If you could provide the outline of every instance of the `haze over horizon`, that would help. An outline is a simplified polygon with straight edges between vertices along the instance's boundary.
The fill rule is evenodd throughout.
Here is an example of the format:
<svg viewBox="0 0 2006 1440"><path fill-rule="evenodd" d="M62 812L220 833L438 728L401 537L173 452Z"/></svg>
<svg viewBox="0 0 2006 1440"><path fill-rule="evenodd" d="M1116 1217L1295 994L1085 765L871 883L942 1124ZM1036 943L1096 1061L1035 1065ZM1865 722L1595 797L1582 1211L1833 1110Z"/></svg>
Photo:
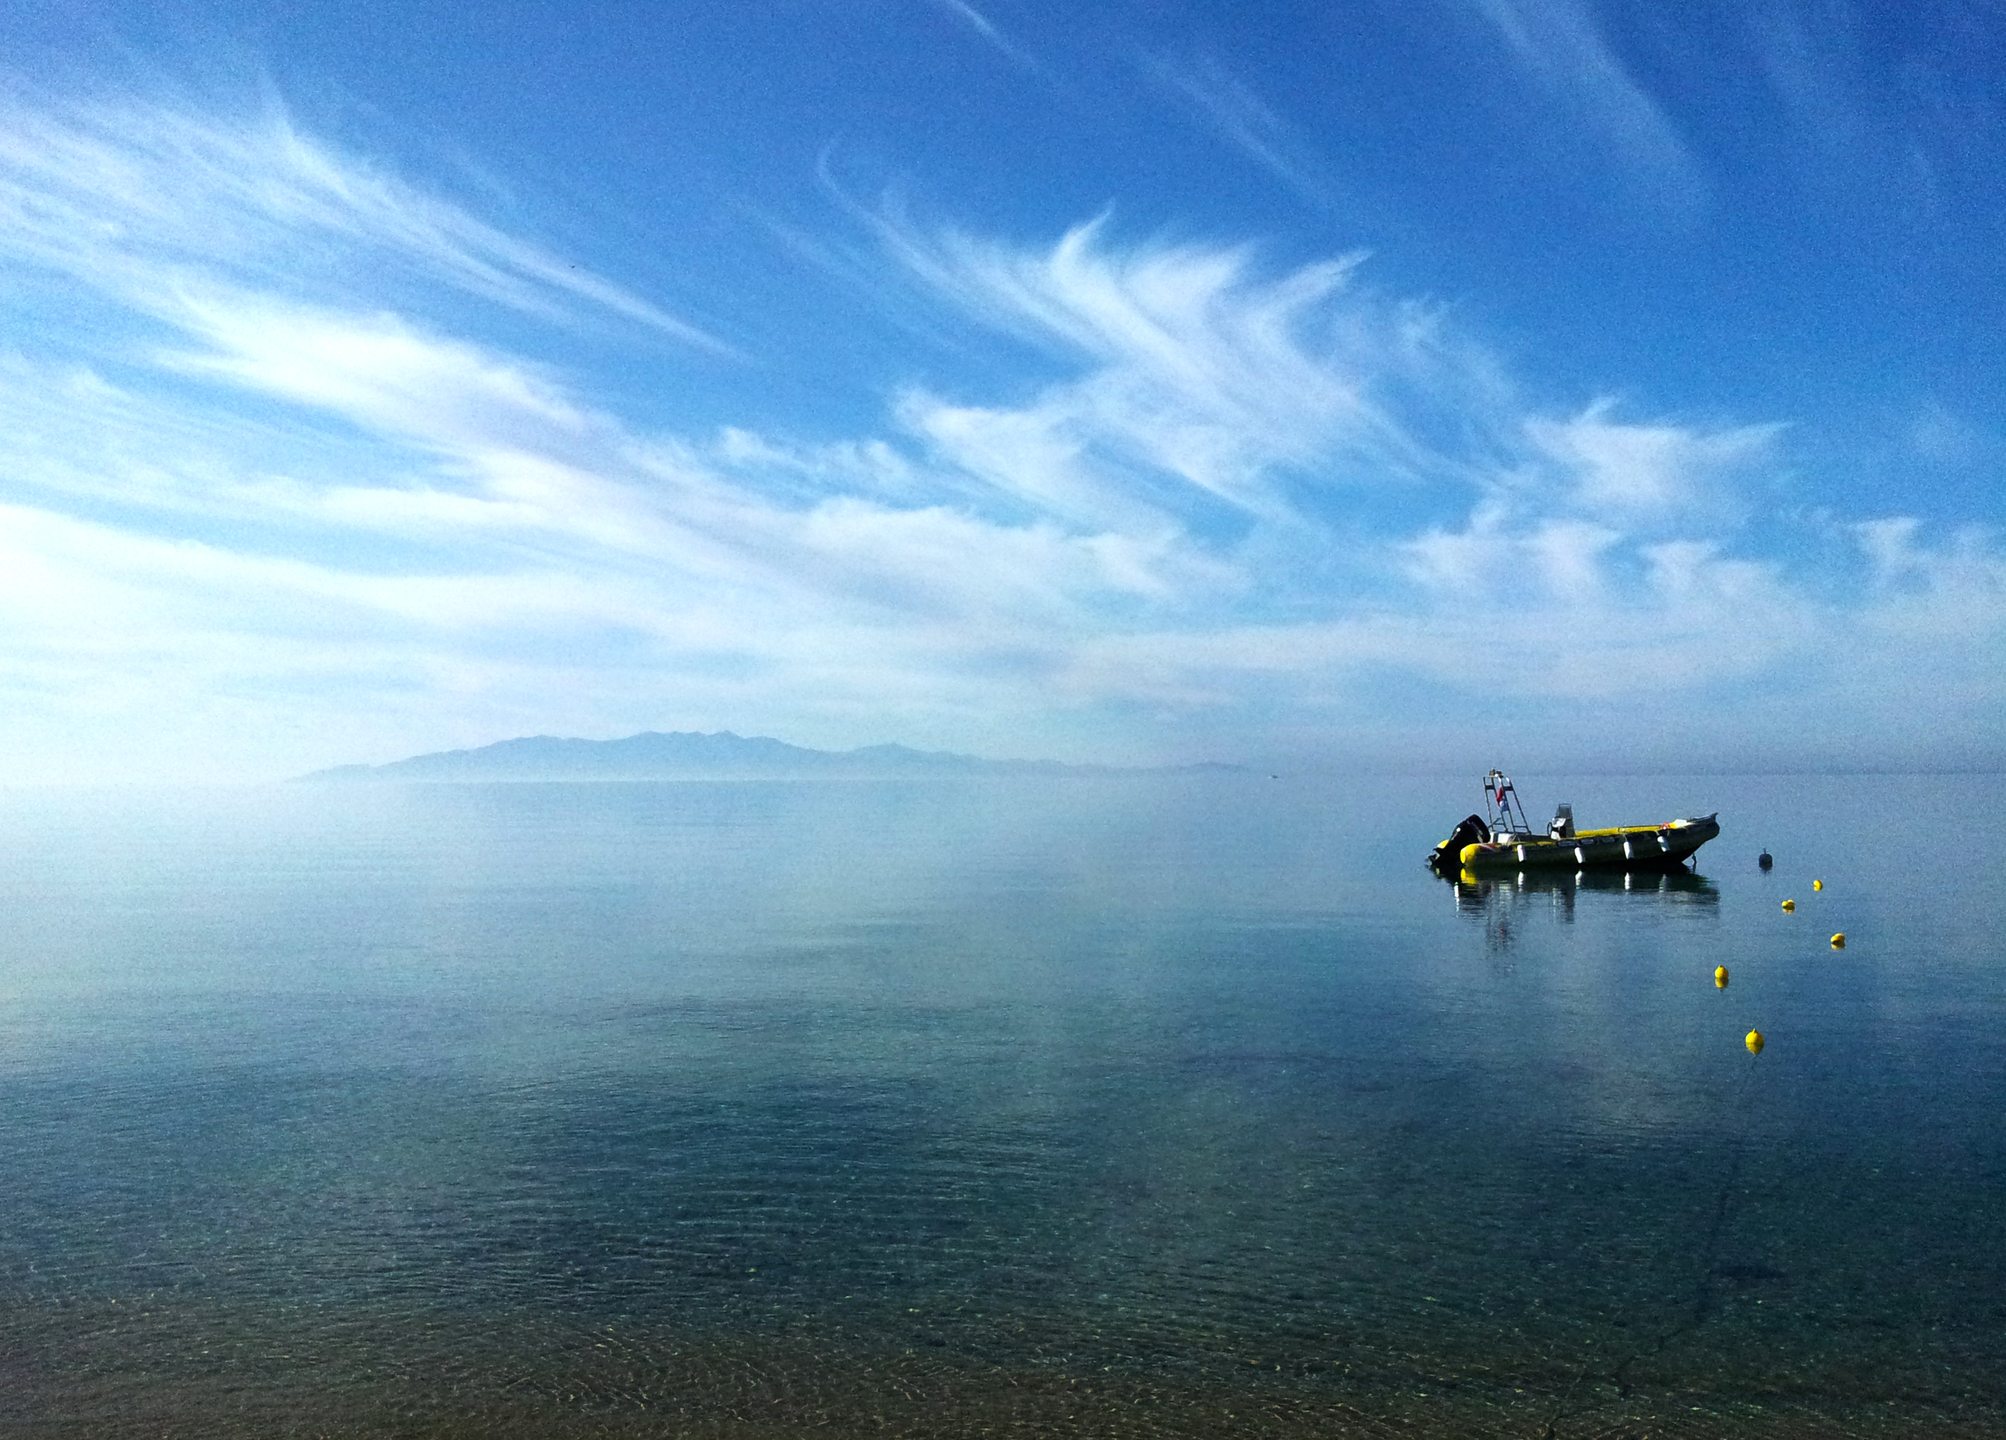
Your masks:
<svg viewBox="0 0 2006 1440"><path fill-rule="evenodd" d="M1377 764L2006 769L2006 100L2006 30L1990 5L1698 4L1670 17L1587 0L1061 7L1018 1L516 6L109 2L0 13L0 782L267 778L541 735L731 730L834 751L876 744L1087 763Z"/></svg>

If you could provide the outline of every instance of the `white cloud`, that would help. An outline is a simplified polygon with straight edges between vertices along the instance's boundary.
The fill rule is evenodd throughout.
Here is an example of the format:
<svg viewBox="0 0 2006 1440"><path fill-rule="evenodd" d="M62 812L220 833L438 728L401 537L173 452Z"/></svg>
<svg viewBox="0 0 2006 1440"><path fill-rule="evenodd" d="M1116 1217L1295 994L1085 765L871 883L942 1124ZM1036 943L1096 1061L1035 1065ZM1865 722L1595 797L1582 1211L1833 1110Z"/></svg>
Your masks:
<svg viewBox="0 0 2006 1440"><path fill-rule="evenodd" d="M1925 625L1934 635L1966 637L1981 655L1984 642L1997 639L2006 625L2006 552L1996 531L1981 527L1960 527L1939 544L1928 541L1922 521L1901 515L1854 523L1849 530L1869 562L1868 583L1881 617L1896 626Z"/></svg>
<svg viewBox="0 0 2006 1440"><path fill-rule="evenodd" d="M1782 426L1622 419L1613 404L1542 405L1441 306L1373 292L1358 254L1285 268L1243 244L1121 239L1108 218L1029 245L871 216L878 283L924 297L940 327L1025 344L1033 358L1006 387L926 374L886 398L882 425L844 440L805 440L730 421L705 436L652 431L599 400L590 375L528 358L454 302L470 288L552 317L584 304L645 318L646 300L545 275L562 261L293 133L168 117L161 136L17 109L0 156L0 254L25 294L84 278L123 321L99 357L24 325L0 373L0 745L47 757L163 718L187 761L217 724L287 736L242 761L293 769L554 728L604 734L666 724L777 730L814 743L920 738L961 748L1117 755L1232 726L1385 735L1475 705L1497 729L1648 723L1670 743L1778 724L1901 726L1890 696L1928 686L1960 733L2006 747L2006 557L1992 532L1941 534L1917 518L1800 515L1801 546L1768 544L1746 503L1791 463ZM312 288L288 283L268 261L296 241L319 256ZM371 280L383 254L402 255L426 284ZM75 173L60 173L21 137L65 140ZM243 220L204 239L199 214Z"/></svg>
<svg viewBox="0 0 2006 1440"><path fill-rule="evenodd" d="M1761 465L1774 463L1774 443L1783 427L1775 424L1747 425L1711 431L1670 423L1629 423L1612 419L1614 403L1603 399L1566 421L1535 418L1527 423L1527 433L1538 454L1558 467L1574 503L1590 514L1621 517L1636 524L1672 517L1732 520L1746 512L1748 480L1758 477Z"/></svg>
<svg viewBox="0 0 2006 1440"><path fill-rule="evenodd" d="M1666 111L1624 63L1597 22L1589 0L1476 0L1476 6L1524 72L1554 98L1578 109L1579 116L1611 142L1627 169L1662 206L1677 212L1693 212L1705 203L1707 187L1702 171Z"/></svg>
<svg viewBox="0 0 2006 1440"><path fill-rule="evenodd" d="M1150 75L1185 99L1227 140L1274 175L1300 198L1319 208L1328 209L1334 202L1322 166L1317 164L1293 129L1243 81L1234 76L1214 57L1206 56L1187 63L1159 55L1145 62Z"/></svg>
<svg viewBox="0 0 2006 1440"><path fill-rule="evenodd" d="M1356 254L1267 274L1248 247L1151 242L1124 248L1112 243L1105 218L1074 228L1047 250L1013 247L952 232L929 234L894 215L881 218L881 235L898 262L972 319L1047 346L1074 374L1050 386L1010 424L991 409L982 428L1005 449L1022 446L1030 433L1051 453L1092 456L1126 470L1125 485L1169 508L1187 507L1201 497L1254 517L1285 523L1299 510L1298 489L1415 480L1461 465L1415 432L1419 411L1484 388L1483 363L1456 347L1435 344L1423 310L1358 291L1352 281L1364 257ZM998 453L978 467L993 477L1011 458Z"/></svg>
<svg viewBox="0 0 2006 1440"><path fill-rule="evenodd" d="M981 486L1018 502L1023 511L1050 516L1070 526L1085 529L1107 526L1125 530L1169 525L1161 510L1137 493L1133 474L1092 454L1093 437L1080 425L1072 407L1060 403L1008 408L955 405L915 391L900 399L896 412L905 427L925 443L933 459L970 477L971 503L982 504Z"/></svg>
<svg viewBox="0 0 2006 1440"><path fill-rule="evenodd" d="M1923 406L1910 423L1906 438L1909 447L1917 457L1934 465L1955 467L1975 464L1988 456L2006 455L2006 447L1981 427L1940 403L1932 401Z"/></svg>
<svg viewBox="0 0 2006 1440"><path fill-rule="evenodd" d="M589 428L588 418L535 369L461 342L423 334L394 315L354 316L236 296L185 297L174 319L209 348L165 356L170 366L231 380L275 397L339 413L365 428L434 445L544 446L573 443Z"/></svg>
<svg viewBox="0 0 2006 1440"><path fill-rule="evenodd" d="M1001 30L989 16L964 0L929 0L938 8L956 19L998 51L1021 65L1031 65L1030 57Z"/></svg>
<svg viewBox="0 0 2006 1440"><path fill-rule="evenodd" d="M140 304L190 275L314 292L379 282L385 263L532 314L554 316L569 302L612 314L714 353L730 353L725 343L661 306L411 185L390 172L306 136L276 107L246 118L225 118L184 107L138 103L36 106L20 94L0 106L0 254L62 271Z"/></svg>

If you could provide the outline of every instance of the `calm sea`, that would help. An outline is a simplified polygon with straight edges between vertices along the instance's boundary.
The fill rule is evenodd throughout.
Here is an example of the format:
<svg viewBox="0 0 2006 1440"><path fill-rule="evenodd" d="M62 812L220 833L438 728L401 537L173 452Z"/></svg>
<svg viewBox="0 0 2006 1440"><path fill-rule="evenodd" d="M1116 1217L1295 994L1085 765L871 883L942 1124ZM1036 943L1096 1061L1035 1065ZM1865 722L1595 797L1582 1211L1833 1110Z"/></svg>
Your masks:
<svg viewBox="0 0 2006 1440"><path fill-rule="evenodd" d="M2006 1434L2006 927L1991 872L2006 843L2006 781L1998 778L1519 778L1537 807L1570 799L1583 824L1722 812L1695 877L1456 885L1428 874L1421 855L1479 799L1469 780L1318 781L1250 775L990 783L577 785L0 795L0 1432L10 1437L1055 1435L1994 1436Z"/></svg>

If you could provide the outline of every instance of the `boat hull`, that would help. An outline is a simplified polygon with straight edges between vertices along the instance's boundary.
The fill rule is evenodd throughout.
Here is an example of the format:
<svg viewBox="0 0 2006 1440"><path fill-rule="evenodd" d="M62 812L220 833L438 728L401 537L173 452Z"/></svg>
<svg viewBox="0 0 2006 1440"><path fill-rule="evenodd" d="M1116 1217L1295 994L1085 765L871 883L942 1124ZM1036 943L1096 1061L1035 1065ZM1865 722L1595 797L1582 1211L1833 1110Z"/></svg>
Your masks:
<svg viewBox="0 0 2006 1440"><path fill-rule="evenodd" d="M1515 837L1464 846L1458 859L1461 867L1478 873L1535 869L1649 869L1680 865L1720 831L1715 815L1680 819L1657 825L1628 826L1586 831L1565 839Z"/></svg>

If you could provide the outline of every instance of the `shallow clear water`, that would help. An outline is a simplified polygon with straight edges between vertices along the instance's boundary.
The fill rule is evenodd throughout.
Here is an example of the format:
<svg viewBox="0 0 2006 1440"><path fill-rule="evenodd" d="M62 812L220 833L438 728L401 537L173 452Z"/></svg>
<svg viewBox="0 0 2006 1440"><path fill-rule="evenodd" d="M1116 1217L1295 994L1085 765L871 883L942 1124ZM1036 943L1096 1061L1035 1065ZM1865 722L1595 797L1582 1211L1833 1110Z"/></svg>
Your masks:
<svg viewBox="0 0 2006 1440"><path fill-rule="evenodd" d="M1529 796L1572 800L1584 824L1721 810L1696 878L1452 885L1419 858L1472 804L1475 786L1431 779L1330 784L1223 776L938 785L757 784L275 789L240 793L0 795L0 1431L13 1435L1527 1434L2006 1434L2006 952L1981 857L1999 853L2006 780L1916 778L1520 779Z"/></svg>

